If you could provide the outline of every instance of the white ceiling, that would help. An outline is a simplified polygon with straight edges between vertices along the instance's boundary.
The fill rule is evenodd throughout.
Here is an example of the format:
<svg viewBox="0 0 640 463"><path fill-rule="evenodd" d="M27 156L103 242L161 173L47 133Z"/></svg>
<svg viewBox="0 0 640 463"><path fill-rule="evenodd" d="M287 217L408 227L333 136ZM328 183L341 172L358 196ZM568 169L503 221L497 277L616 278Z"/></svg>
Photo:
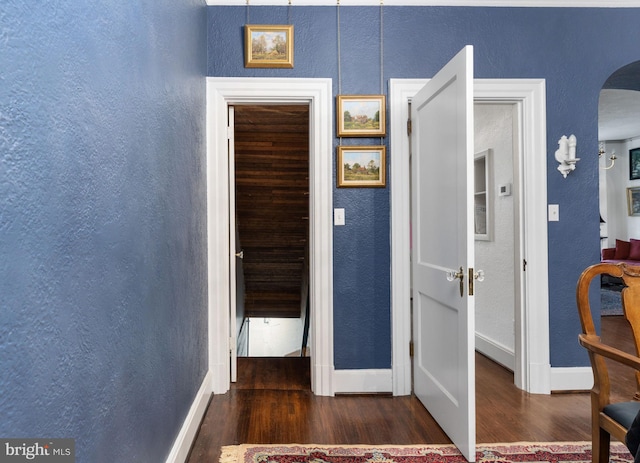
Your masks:
<svg viewBox="0 0 640 463"><path fill-rule="evenodd" d="M465 6L488 7L608 7L612 8L625 7L640 7L640 0L383 0L383 4L380 0L206 0L207 5L217 6L228 5L275 5L311 6L320 5L330 6L338 4L342 6L366 6L371 5L378 6L382 4L386 6Z"/></svg>
<svg viewBox="0 0 640 463"><path fill-rule="evenodd" d="M598 126L599 130L598 139L601 141L624 140L636 137L640 135L640 91L611 89L603 89L600 94L599 105L599 115Z"/></svg>

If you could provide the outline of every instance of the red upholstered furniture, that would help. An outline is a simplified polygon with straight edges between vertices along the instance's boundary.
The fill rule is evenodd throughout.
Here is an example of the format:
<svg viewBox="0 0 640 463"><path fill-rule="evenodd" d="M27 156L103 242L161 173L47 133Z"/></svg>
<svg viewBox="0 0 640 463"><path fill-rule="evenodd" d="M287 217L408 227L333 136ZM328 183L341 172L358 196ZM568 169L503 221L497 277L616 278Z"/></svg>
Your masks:
<svg viewBox="0 0 640 463"><path fill-rule="evenodd" d="M613 248L606 248L602 250L601 262L603 262L615 264L625 262L629 264L629 265L640 266L640 240L636 239L631 239L628 241L616 239L616 246Z"/></svg>

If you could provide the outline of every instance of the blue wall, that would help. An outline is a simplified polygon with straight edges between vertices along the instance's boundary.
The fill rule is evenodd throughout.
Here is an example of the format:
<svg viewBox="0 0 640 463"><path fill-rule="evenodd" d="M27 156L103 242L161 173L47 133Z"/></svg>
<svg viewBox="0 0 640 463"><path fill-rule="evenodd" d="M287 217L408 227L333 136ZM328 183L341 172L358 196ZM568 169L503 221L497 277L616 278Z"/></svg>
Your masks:
<svg viewBox="0 0 640 463"><path fill-rule="evenodd" d="M206 12L203 0L55 1L36 6L21 0L3 0L0 10L0 250L0 437L76 438L77 462L164 462L207 370L205 139Z"/></svg>
<svg viewBox="0 0 640 463"><path fill-rule="evenodd" d="M618 68L640 59L639 9L403 7L384 7L383 92L387 92L388 78L429 78L466 44L475 45L475 75L479 78L545 78L547 85L547 152L537 154L548 158L548 202L560 205L560 221L549 223L550 346L552 367L587 365L587 356L576 340L580 328L575 307L575 286L581 270L599 260L597 107L599 92L606 79ZM331 77L336 93L369 93L380 93L380 7L340 7L340 66L338 62L338 7L208 7L208 76ZM345 207L348 225L334 230L335 368L388 368L390 364L389 188L384 190L334 189L334 207ZM250 24L288 24L289 17L295 28L295 69L246 69L243 65L243 27L248 18ZM576 171L565 180L559 173L553 156L560 136L573 134L577 136L580 161ZM357 143L379 141L357 139Z"/></svg>

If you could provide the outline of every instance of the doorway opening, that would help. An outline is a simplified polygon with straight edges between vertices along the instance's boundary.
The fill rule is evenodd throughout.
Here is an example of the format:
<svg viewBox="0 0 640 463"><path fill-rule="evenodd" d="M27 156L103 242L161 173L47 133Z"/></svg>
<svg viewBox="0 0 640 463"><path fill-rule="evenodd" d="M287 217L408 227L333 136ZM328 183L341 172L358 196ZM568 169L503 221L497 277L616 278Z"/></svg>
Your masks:
<svg viewBox="0 0 640 463"><path fill-rule="evenodd" d="M521 208L520 161L520 141L518 131L520 124L520 115L516 104L512 102L483 102L474 103L475 145L475 250L475 266L484 272L484 280L478 283L475 301L475 350L513 372L515 368L515 326L520 310L520 282L518 278L520 265L520 233L518 212Z"/></svg>
<svg viewBox="0 0 640 463"><path fill-rule="evenodd" d="M602 260L627 261L636 266L636 244L640 237L640 227L634 217L640 215L637 199L640 176L640 130L637 123L640 113L640 61L636 61L620 68L611 74L604 84L600 92L598 104L599 180L600 242ZM603 274L601 281L601 316L622 316L620 292L624 285L621 279Z"/></svg>
<svg viewBox="0 0 640 463"><path fill-rule="evenodd" d="M234 167L236 247L241 257L236 266L236 303L237 351L239 357L306 357L307 351L309 309L309 105L274 105L235 105L233 112Z"/></svg>
<svg viewBox="0 0 640 463"><path fill-rule="evenodd" d="M232 267L235 273L235 250L229 247L234 235L231 228L229 170L230 132L228 122L228 108L235 105L303 104L309 107L309 297L311 309L309 320L309 348L311 389L315 395L334 396L333 379L334 374L333 351L333 250L332 217L333 157L327 154L333 151L332 79L264 78L227 78L207 77L207 205L208 223L209 367L212 380L211 387L212 393L223 394L229 390L236 359L235 340L235 292L230 292Z"/></svg>
<svg viewBox="0 0 640 463"><path fill-rule="evenodd" d="M520 115L518 131L521 137L520 177L522 197L517 219L520 230L526 230L516 252L525 260L517 262L516 269L522 269L526 263L526 271L519 272L517 285L524 289L518 294L521 310L516 314L515 333L514 379L516 386L528 392L549 394L551 384L551 371L549 356L547 232L546 164L545 157L538 154L546 151L545 82L541 79L475 79L474 84L474 102L491 102L514 103ZM392 288L393 390L394 395L410 394L412 390L410 346L411 334L411 296L410 229L409 186L405 180L410 177L410 139L406 136L409 117L408 103L429 79L390 79L390 112L391 148L394 155L391 159L390 177L391 181Z"/></svg>

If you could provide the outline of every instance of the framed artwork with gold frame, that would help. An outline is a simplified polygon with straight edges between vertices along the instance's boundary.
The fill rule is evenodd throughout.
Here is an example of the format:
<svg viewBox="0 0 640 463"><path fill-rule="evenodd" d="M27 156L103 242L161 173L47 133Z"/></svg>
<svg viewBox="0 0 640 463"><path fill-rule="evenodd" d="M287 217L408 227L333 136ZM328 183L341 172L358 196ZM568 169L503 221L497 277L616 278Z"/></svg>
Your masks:
<svg viewBox="0 0 640 463"><path fill-rule="evenodd" d="M640 187L628 187L627 190L628 216L640 216Z"/></svg>
<svg viewBox="0 0 640 463"><path fill-rule="evenodd" d="M386 95L338 95L336 103L337 121L337 135L340 137L384 137L386 134Z"/></svg>
<svg viewBox="0 0 640 463"><path fill-rule="evenodd" d="M245 25L245 67L250 68L293 68L294 46L294 32L293 25Z"/></svg>
<svg viewBox="0 0 640 463"><path fill-rule="evenodd" d="M386 187L386 148L383 144L378 146L339 146L337 153L337 187Z"/></svg>

